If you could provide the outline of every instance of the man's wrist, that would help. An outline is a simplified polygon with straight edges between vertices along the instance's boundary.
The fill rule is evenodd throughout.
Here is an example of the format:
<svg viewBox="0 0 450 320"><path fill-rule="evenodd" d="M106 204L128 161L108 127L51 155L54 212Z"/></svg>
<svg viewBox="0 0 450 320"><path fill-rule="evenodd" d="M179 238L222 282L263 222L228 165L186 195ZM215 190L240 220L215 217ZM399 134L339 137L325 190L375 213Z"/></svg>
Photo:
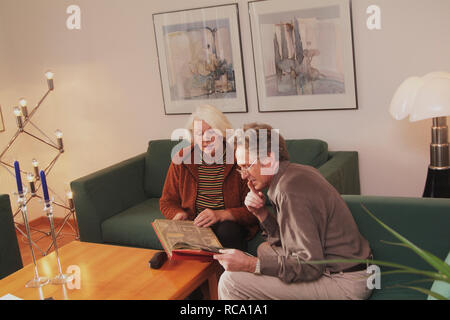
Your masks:
<svg viewBox="0 0 450 320"><path fill-rule="evenodd" d="M256 274L261 274L260 269L260 261L258 258L256 261L256 264L254 272Z"/></svg>
<svg viewBox="0 0 450 320"><path fill-rule="evenodd" d="M255 257L249 257L249 263L247 271L251 273L256 273L257 270L259 273L259 259Z"/></svg>

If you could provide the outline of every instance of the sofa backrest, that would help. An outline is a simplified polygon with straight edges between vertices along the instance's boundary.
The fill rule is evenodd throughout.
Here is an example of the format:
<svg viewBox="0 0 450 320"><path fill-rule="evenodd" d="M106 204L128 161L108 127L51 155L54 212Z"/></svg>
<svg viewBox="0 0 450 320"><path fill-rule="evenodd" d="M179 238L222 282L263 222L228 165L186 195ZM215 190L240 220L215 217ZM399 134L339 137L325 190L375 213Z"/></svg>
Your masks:
<svg viewBox="0 0 450 320"><path fill-rule="evenodd" d="M161 196L163 187L168 169L170 165L172 149L176 146L178 150L187 145L187 141L181 144L177 141L165 140L153 140L149 142L145 162L145 190L148 197L152 198ZM301 164L308 165L318 168L328 160L328 146L326 142L320 140L308 139L297 139L295 140L286 140L287 147L290 157L290 161Z"/></svg>
<svg viewBox="0 0 450 320"><path fill-rule="evenodd" d="M419 247L432 253L444 261L450 249L450 199L410 198L342 195L352 213L361 233L369 242L376 260L380 260L399 263L421 269L432 270L432 267L411 250L407 248L386 243L382 241L401 242L379 224L362 208L361 203L372 213L384 223Z"/></svg>
<svg viewBox="0 0 450 320"><path fill-rule="evenodd" d="M329 156L328 151L328 144L324 141L316 139L296 139L294 140L286 140L286 143L291 162L306 165L312 166L318 168L327 161Z"/></svg>
<svg viewBox="0 0 450 320"><path fill-rule="evenodd" d="M147 196L151 198L157 198L161 197L163 187L169 166L170 166L172 149L178 145L179 141L163 140L151 140L149 143L145 160L145 178L144 185Z"/></svg>

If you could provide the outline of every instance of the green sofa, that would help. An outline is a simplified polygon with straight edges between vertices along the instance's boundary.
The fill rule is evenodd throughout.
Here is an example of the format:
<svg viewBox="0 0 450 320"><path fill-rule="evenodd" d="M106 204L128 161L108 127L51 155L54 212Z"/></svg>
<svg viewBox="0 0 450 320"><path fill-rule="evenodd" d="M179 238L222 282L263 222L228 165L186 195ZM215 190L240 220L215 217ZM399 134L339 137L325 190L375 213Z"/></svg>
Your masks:
<svg viewBox="0 0 450 320"><path fill-rule="evenodd" d="M74 200L81 241L105 243L139 247L161 249L160 243L151 226L151 222L157 218L163 218L159 208L159 202L167 171L170 165L172 148L176 146L178 142L167 140L155 140L149 142L147 152L117 164L71 182L71 186L74 196ZM316 167L325 177L342 194L360 194L358 158L357 152L329 152L327 142L317 140L287 140L287 146L291 161Z"/></svg>
<svg viewBox="0 0 450 320"><path fill-rule="evenodd" d="M18 270L23 267L21 257L14 225L10 201L9 195L1 194L0 197L0 279L1 279Z"/></svg>

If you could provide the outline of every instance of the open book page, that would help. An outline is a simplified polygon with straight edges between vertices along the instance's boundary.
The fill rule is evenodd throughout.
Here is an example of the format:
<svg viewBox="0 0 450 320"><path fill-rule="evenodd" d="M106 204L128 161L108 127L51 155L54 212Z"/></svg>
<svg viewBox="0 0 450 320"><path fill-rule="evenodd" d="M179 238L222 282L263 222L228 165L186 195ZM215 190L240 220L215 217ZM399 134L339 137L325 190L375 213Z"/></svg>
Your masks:
<svg viewBox="0 0 450 320"><path fill-rule="evenodd" d="M178 250L182 249L191 250L201 250L205 251L218 252L218 250L223 248L216 236L211 228L199 227L194 225L193 221L168 220L166 219L155 219L152 224L163 246L169 255L172 256L172 250Z"/></svg>

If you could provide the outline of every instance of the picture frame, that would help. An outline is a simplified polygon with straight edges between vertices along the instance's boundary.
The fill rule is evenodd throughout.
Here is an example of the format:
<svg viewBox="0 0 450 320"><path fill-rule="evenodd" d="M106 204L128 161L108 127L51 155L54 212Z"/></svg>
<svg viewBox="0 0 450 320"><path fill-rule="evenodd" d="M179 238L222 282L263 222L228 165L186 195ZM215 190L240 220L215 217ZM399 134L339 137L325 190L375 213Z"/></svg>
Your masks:
<svg viewBox="0 0 450 320"><path fill-rule="evenodd" d="M165 114L191 114L198 105L209 104L214 106L225 113L247 113L247 103L238 11L238 4L228 4L153 14L154 31L157 49Z"/></svg>
<svg viewBox="0 0 450 320"><path fill-rule="evenodd" d="M351 10L350 0L305 0L301 1L289 0L265 0L248 2L251 31L259 112L298 111L331 110L353 110L358 109L357 99Z"/></svg>
<svg viewBox="0 0 450 320"><path fill-rule="evenodd" d="M4 119L3 117L1 105L0 106L0 132L4 132L5 130Z"/></svg>

